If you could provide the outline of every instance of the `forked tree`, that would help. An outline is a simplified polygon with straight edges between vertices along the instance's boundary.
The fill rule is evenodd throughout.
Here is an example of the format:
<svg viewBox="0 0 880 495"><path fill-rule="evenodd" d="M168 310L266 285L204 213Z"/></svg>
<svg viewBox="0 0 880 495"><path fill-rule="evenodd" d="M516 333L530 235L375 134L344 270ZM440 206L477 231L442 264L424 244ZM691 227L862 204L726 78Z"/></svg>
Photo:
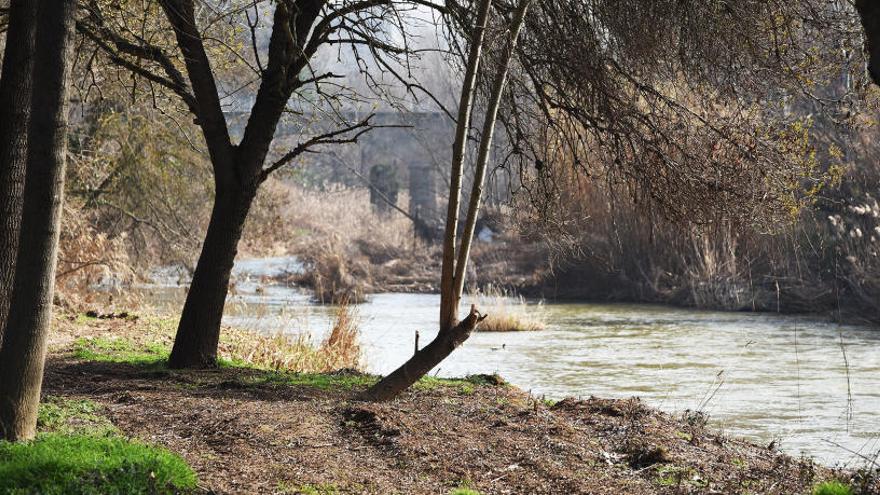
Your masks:
<svg viewBox="0 0 880 495"><path fill-rule="evenodd" d="M481 0L470 40L470 45L459 104L455 139L453 143L449 194L444 236L441 279L439 331L437 337L423 348L416 351L413 356L397 369L382 379L365 392L365 398L381 401L392 399L414 383L445 359L459 346L466 341L485 317L473 304L467 316L459 321L459 311L476 223L481 206L487 166L492 145L498 114L507 80L507 75L529 4L532 0L519 0L506 29L506 41L501 48L502 52L490 80L489 92L482 125L472 184L461 239L457 243L463 172L476 91L476 86L483 64L483 46L491 9L491 0Z"/></svg>
<svg viewBox="0 0 880 495"><path fill-rule="evenodd" d="M31 3L37 4L32 67L23 76L31 79L31 95L27 102L31 117L25 129L19 128L17 132L25 131L26 147L26 177L20 223L29 227L20 231L10 309L6 322L5 338L0 346L0 438L14 441L32 438L35 432L45 358L47 336L51 321L61 209L64 187L67 111L67 92L71 61L73 31L76 0L43 0ZM18 18L12 16L10 30L17 29Z"/></svg>
<svg viewBox="0 0 880 495"><path fill-rule="evenodd" d="M800 0L793 2L737 2L694 0L620 1L534 0L519 44L514 37L506 46L516 54L500 120L512 147L508 168L518 167L519 191L531 202L545 227L556 223L560 196L553 172L561 167L608 182L624 194L648 198L671 218L687 223L710 223L718 217L770 229L810 200L802 185L815 188L823 179L809 158L810 152L787 127L794 119L775 109L794 94L809 93L812 84L821 84L822 71L846 58L846 50L816 53L816 35L822 33L830 38L851 28L852 11L834 8L819 0ZM455 144L442 266L440 332L435 340L365 393L368 398L387 401L438 364L468 337L482 317L475 307L461 322L457 319L472 230L473 203L460 246L456 246L457 209L462 130L459 126ZM486 6L476 9L452 2L453 22L474 24L459 112L467 114ZM512 53L507 52L492 84L483 79L484 94L490 94L474 185L482 185L484 150L488 144L500 93L495 82L502 80ZM479 206L479 188L470 197Z"/></svg>
<svg viewBox="0 0 880 495"><path fill-rule="evenodd" d="M331 100L344 86L343 75L315 69L322 58L336 57L335 46L350 46L362 69L365 59L394 79L404 81L408 91L416 92L421 88L407 79L403 69L410 51L407 29L408 13L418 5L430 9L441 8L424 0L281 0L274 3L268 49L262 51L255 19L266 12L257 1L233 2L222 13L190 0L163 0L159 2L167 24L160 23L152 34L139 34L123 20L110 22L113 7L96 0L85 1L87 11L76 28L113 62L141 77L151 87L164 88L180 98L201 129L213 169L215 195L208 228L183 309L169 362L172 368L211 367L216 365L221 320L236 252L251 205L262 183L274 172L314 148L353 142L372 127L369 116L355 121L339 119L337 128L316 133L275 159L270 152L279 122L285 114L312 110L340 114ZM242 87L258 86L240 142L232 142L217 81L223 73L213 67L211 53L223 51L251 69ZM234 19L247 23L250 36L248 51L235 49L242 39L226 44L212 30ZM162 45L161 31L168 24L173 30L176 43ZM158 23L151 11L143 12L143 18ZM221 96L233 97L240 87Z"/></svg>

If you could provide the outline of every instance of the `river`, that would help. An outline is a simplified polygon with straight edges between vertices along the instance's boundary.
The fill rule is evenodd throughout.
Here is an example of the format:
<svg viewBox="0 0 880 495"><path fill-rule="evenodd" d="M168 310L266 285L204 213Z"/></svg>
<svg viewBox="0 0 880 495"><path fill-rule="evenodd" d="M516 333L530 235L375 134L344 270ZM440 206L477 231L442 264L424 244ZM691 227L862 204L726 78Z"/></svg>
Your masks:
<svg viewBox="0 0 880 495"><path fill-rule="evenodd" d="M791 455L811 455L824 464L858 467L880 452L880 329L836 324L816 318L759 313L729 313L647 305L566 303L534 305L531 310L540 313L547 326L543 331L511 333L476 333L433 373L453 377L476 373L497 373L513 384L549 399L592 396L621 398L638 396L651 405L675 414L688 410L708 413L711 424L729 434L765 443L773 442ZM334 308L311 304L308 295L295 288L260 283L262 277L298 267L289 257L236 262L236 287L228 302L223 323L262 332L308 333L318 343L330 327ZM423 345L436 335L439 300L437 295L388 293L371 295L367 303L356 306L361 325L366 371L383 374L394 369L413 352L414 331L419 330ZM179 311L183 290L160 282L145 289L155 304Z"/></svg>

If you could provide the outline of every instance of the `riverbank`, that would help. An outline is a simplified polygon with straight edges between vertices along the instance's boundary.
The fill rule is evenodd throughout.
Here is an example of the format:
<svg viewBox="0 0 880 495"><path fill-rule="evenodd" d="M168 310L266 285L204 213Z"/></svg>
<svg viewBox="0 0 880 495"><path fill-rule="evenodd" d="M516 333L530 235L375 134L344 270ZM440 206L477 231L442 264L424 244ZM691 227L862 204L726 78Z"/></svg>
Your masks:
<svg viewBox="0 0 880 495"><path fill-rule="evenodd" d="M317 374L299 374L271 371L240 361L206 371L171 371L162 365L168 342L159 337L171 327L129 317L100 319L69 317L54 331L43 394L59 405L67 401L94 401L94 411L125 436L164 447L181 456L197 473L201 489L218 493L293 493L316 494L357 493L443 494L466 488L485 494L505 493L552 494L568 493L625 494L682 493L810 493L820 482L840 478L851 484L853 473L835 472L805 459L795 459L768 447L730 438L708 427L702 415L673 416L647 407L638 400L568 399L554 403L536 398L491 376L478 376L460 380L425 379L394 403L374 404L357 401L357 393L376 378L353 371ZM861 493L878 493L876 480Z"/></svg>

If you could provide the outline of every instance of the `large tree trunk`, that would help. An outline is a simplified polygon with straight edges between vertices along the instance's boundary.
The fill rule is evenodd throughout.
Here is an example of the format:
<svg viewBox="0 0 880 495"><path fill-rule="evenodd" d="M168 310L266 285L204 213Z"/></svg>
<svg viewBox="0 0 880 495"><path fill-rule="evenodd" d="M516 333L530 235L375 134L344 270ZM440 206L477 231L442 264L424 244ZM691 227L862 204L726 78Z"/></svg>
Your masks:
<svg viewBox="0 0 880 495"><path fill-rule="evenodd" d="M171 368L203 368L216 366L221 321L231 273L246 218L257 188L246 188L249 192L243 192L236 186L226 188L218 187L214 205L207 233L182 313L169 362Z"/></svg>
<svg viewBox="0 0 880 495"><path fill-rule="evenodd" d="M31 120L28 131L28 151L22 222L29 227L21 232L12 298L5 339L0 350L0 434L3 438L14 441L32 438L35 433L38 406L45 358L46 338L50 326L65 165L67 110L67 83L69 75L76 0L39 1L33 76L33 95L31 101Z"/></svg>
<svg viewBox="0 0 880 495"><path fill-rule="evenodd" d="M9 13L10 26L7 35L0 84L0 135L0 344L3 339L3 330L8 314L12 286L14 278L20 228L27 146L27 127L29 123L36 13L36 2L24 0L12 0Z"/></svg>

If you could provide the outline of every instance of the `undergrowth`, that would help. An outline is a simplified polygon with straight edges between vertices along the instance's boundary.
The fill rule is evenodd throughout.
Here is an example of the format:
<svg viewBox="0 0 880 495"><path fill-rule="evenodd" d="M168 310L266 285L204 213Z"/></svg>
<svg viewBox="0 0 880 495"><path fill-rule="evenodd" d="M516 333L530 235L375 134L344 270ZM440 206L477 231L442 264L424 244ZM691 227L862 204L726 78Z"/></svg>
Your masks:
<svg viewBox="0 0 880 495"><path fill-rule="evenodd" d="M848 485L836 480L822 482L815 486L812 492L813 495L852 495L853 493L852 488Z"/></svg>

